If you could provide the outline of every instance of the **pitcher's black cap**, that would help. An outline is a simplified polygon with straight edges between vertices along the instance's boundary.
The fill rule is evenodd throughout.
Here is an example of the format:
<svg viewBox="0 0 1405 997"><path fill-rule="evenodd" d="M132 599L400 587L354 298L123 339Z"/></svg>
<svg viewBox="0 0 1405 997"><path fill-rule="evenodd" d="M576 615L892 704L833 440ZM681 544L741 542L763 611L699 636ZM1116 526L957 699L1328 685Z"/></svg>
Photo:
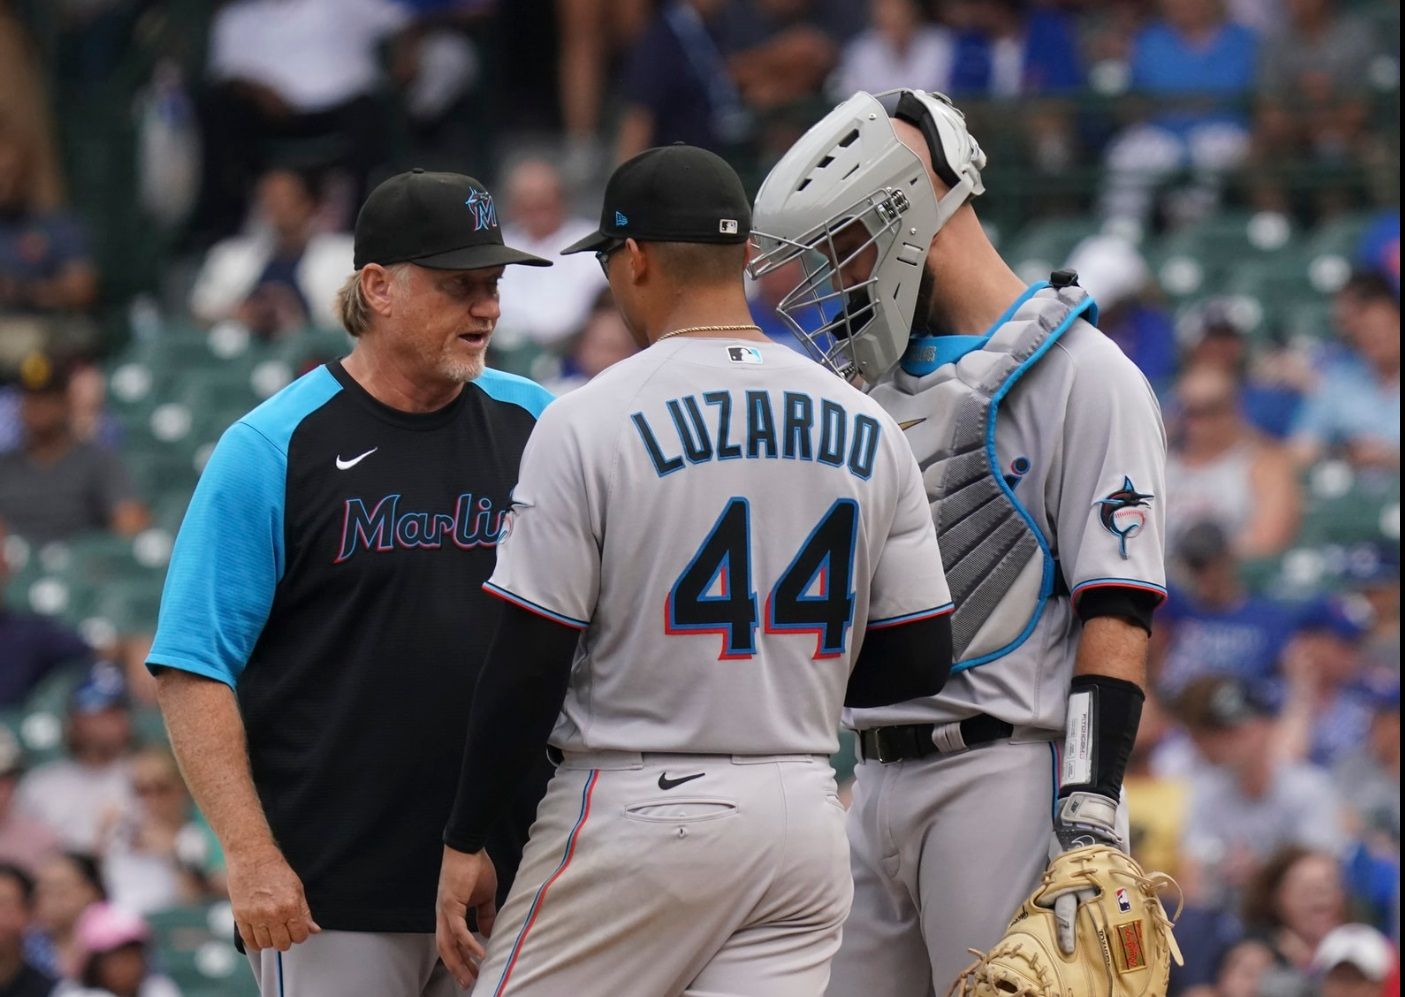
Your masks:
<svg viewBox="0 0 1405 997"><path fill-rule="evenodd" d="M751 205L738 175L726 161L708 150L681 144L648 149L617 167L607 183L599 230L563 250L562 255L602 249L630 237L640 241L731 244L744 243L750 235Z"/></svg>
<svg viewBox="0 0 1405 997"><path fill-rule="evenodd" d="M482 183L466 175L417 169L390 177L372 191L359 211L354 232L354 266L358 270L370 262L385 265L406 262L429 268L451 270L487 268L507 264L550 266L550 261L504 246L493 197Z"/></svg>

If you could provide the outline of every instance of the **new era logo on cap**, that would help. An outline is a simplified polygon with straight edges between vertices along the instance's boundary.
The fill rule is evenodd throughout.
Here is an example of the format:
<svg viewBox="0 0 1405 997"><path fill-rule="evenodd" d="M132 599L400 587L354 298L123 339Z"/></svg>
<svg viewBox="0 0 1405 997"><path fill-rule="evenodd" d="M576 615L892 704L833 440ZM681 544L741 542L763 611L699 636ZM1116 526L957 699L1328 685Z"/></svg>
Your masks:
<svg viewBox="0 0 1405 997"><path fill-rule="evenodd" d="M628 225L628 219L622 212L616 211L615 214L615 225L622 227Z"/></svg>
<svg viewBox="0 0 1405 997"><path fill-rule="evenodd" d="M719 222L719 233L724 234L734 235L738 233L739 228L737 220L733 219L721 219Z"/></svg>

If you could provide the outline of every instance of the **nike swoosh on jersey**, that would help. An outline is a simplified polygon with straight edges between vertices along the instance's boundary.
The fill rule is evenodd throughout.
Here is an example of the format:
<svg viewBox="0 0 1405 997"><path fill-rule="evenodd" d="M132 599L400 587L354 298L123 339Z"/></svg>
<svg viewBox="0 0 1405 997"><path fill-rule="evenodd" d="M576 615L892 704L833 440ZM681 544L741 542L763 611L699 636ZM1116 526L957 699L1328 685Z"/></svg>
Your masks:
<svg viewBox="0 0 1405 997"><path fill-rule="evenodd" d="M338 470L345 470L355 466L367 457L378 450L377 446L355 457L348 460L343 459L338 455L335 459L335 465Z"/></svg>
<svg viewBox="0 0 1405 997"><path fill-rule="evenodd" d="M675 779L669 779L665 773L661 773L658 782L659 789L668 790L683 784L703 777L706 773L698 773Z"/></svg>
<svg viewBox="0 0 1405 997"><path fill-rule="evenodd" d="M927 421L925 417L905 421L898 423L900 430L905 431L923 422Z"/></svg>

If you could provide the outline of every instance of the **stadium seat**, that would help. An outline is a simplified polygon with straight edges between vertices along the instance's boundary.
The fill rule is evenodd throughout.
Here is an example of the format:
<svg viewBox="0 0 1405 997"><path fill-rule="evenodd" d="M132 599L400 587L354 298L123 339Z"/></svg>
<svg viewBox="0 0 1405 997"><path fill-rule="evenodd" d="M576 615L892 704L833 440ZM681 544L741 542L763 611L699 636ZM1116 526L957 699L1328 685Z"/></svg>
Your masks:
<svg viewBox="0 0 1405 997"><path fill-rule="evenodd" d="M257 997L257 989L245 958L236 951L233 945L232 925L227 927L228 904L182 906L146 915L155 937L158 966L172 978L185 997Z"/></svg>

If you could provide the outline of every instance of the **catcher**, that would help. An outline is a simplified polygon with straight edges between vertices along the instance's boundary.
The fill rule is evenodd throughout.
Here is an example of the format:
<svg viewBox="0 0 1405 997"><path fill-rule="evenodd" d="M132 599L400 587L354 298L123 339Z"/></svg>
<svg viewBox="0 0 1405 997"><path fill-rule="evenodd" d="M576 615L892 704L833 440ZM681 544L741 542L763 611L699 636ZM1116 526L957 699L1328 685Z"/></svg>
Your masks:
<svg viewBox="0 0 1405 997"><path fill-rule="evenodd" d="M799 263L805 275L778 307L820 362L846 380L862 380L898 423L919 460L954 599L952 676L941 693L888 707L845 711L845 723L857 731L861 758L848 828L856 895L834 966L829 997L927 997L961 974L972 946L990 952L964 975L982 992L1075 995L1157 992L1154 982L1170 950L1161 909L1145 892L1155 883L1112 850L1126 846L1121 784L1140 718L1152 612L1164 597L1163 535L1165 435L1156 398L1140 371L1096 328L1097 306L1068 271L1028 286L993 249L973 208L986 158L958 109L942 95L903 89L876 96L858 92L810 129L775 166L756 197L753 278ZM1064 975L1083 964L1107 978L1096 986ZM1005 944L998 941L1021 902L1024 915Z"/></svg>

